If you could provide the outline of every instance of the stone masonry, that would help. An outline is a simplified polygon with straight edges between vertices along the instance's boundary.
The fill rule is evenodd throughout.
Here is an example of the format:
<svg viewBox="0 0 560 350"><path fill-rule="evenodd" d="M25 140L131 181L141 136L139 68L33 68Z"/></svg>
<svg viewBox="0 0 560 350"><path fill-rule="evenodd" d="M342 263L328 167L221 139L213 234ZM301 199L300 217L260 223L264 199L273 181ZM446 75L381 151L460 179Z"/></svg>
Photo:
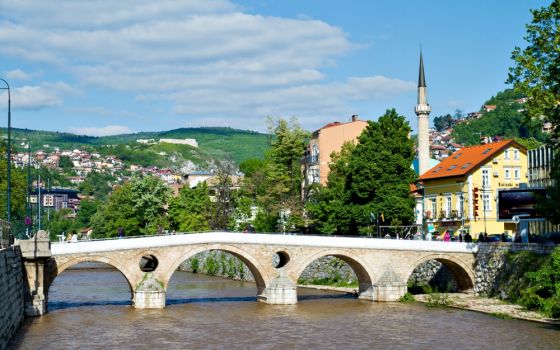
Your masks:
<svg viewBox="0 0 560 350"><path fill-rule="evenodd" d="M449 244L437 242L382 240L354 238L250 234L246 235L224 232L211 233L145 237L132 239L52 244L52 257L47 260L44 266L44 275L39 284L46 300L48 296L48 288L56 276L72 265L88 261L108 263L118 269L128 281L134 306L138 308L161 308L165 306L165 292L171 276L183 262L201 252L216 250L234 255L246 265L255 279L258 300L271 304L297 304L297 282L306 267L322 257L333 256L347 263L354 272L358 281L358 298L376 301L395 301L407 292L407 280L416 267L430 260L441 261L455 277L460 290L472 290L475 278L474 271L476 246L461 243ZM157 262L157 267L151 272L142 271L140 263L144 256ZM281 256L280 263L274 260L275 256Z"/></svg>
<svg viewBox="0 0 560 350"><path fill-rule="evenodd" d="M5 349L12 336L16 333L24 318L24 291L22 267L21 256L18 247L11 247L0 251L0 344L0 349Z"/></svg>

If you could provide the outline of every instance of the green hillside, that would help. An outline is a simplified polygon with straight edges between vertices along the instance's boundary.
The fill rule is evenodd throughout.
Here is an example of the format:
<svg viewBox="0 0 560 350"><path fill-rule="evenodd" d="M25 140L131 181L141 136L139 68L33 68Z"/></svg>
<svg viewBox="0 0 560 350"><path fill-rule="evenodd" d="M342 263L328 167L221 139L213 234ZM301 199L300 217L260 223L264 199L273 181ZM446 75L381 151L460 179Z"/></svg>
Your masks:
<svg viewBox="0 0 560 350"><path fill-rule="evenodd" d="M262 158L269 145L269 135L255 132L224 127L207 127L205 128L184 128L159 132L146 132L100 137L96 137L66 133L23 129L13 129L12 134L15 141L14 144L18 145L25 139L31 140L32 150L36 150L48 145L52 148L71 149L85 147L96 149L105 154L111 153L128 161L140 164L145 164L153 160L156 167L161 161L153 155L164 152L169 155L175 153L187 160L192 160L196 165L211 159L222 159L229 157L237 164L248 158ZM138 144L136 139L152 139L157 140L161 138L175 138L179 139L190 138L196 139L199 144L198 148L182 145L160 144L147 146ZM105 145L117 145L106 150ZM5 127L1 133L6 134ZM126 145L130 147L122 147Z"/></svg>

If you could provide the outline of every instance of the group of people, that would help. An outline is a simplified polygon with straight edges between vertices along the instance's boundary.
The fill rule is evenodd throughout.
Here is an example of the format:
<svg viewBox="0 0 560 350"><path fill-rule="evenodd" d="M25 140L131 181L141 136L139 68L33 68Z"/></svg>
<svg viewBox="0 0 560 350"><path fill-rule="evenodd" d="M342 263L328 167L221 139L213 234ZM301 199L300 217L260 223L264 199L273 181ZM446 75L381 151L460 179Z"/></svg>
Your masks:
<svg viewBox="0 0 560 350"><path fill-rule="evenodd" d="M456 237L452 237L450 232L451 231L447 230L443 233L442 240L445 242L455 241L468 243L472 243L472 236L468 232L464 234L460 231Z"/></svg>

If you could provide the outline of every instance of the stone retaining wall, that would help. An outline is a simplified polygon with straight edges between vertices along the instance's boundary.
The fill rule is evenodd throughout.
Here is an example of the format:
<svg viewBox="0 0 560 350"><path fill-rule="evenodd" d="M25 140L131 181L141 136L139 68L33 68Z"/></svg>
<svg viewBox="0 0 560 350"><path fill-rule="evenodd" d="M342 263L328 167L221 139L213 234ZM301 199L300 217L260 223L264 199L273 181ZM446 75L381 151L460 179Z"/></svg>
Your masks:
<svg viewBox="0 0 560 350"><path fill-rule="evenodd" d="M22 323L24 318L24 297L23 274L22 268L21 255L18 247L11 248L0 250L0 349L5 349L9 341L15 334Z"/></svg>
<svg viewBox="0 0 560 350"><path fill-rule="evenodd" d="M547 244L534 244L502 243L484 243L479 245L478 251L476 258L475 274L476 278L474 289L475 293L483 295L496 295L505 299L506 296L500 291L500 284L505 271L514 268L506 265L508 253L514 253L529 252L540 255L550 255L556 246ZM519 266L518 269L523 269L523 266Z"/></svg>

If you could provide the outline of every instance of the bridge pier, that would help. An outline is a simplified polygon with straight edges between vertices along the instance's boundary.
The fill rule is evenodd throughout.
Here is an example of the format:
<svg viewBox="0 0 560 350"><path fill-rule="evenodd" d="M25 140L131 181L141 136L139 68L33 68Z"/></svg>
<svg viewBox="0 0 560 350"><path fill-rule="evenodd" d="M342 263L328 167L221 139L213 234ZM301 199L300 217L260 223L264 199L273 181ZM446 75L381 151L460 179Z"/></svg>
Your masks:
<svg viewBox="0 0 560 350"><path fill-rule="evenodd" d="M408 289L407 280L400 277L400 275L395 272L391 266L385 266L384 271L378 281L373 284L374 294L375 296L373 300L383 302L389 302L398 301L401 297L405 295Z"/></svg>
<svg viewBox="0 0 560 350"><path fill-rule="evenodd" d="M297 304L297 285L284 274L286 273L281 273L278 277L273 280L264 290L263 294L259 295L258 299L269 304L282 305L293 304Z"/></svg>
<svg viewBox="0 0 560 350"><path fill-rule="evenodd" d="M21 250L23 260L24 272L26 279L24 286L25 308L24 308L26 316L41 316L47 312L47 293L48 287L47 274L45 273L46 267L51 257L50 244L49 238L47 232L40 230L29 240L22 240L18 242Z"/></svg>
<svg viewBox="0 0 560 350"><path fill-rule="evenodd" d="M152 272L146 272L141 282L139 283L134 292L134 297L133 304L136 309L163 309L166 305L166 292L161 281L154 277Z"/></svg>

